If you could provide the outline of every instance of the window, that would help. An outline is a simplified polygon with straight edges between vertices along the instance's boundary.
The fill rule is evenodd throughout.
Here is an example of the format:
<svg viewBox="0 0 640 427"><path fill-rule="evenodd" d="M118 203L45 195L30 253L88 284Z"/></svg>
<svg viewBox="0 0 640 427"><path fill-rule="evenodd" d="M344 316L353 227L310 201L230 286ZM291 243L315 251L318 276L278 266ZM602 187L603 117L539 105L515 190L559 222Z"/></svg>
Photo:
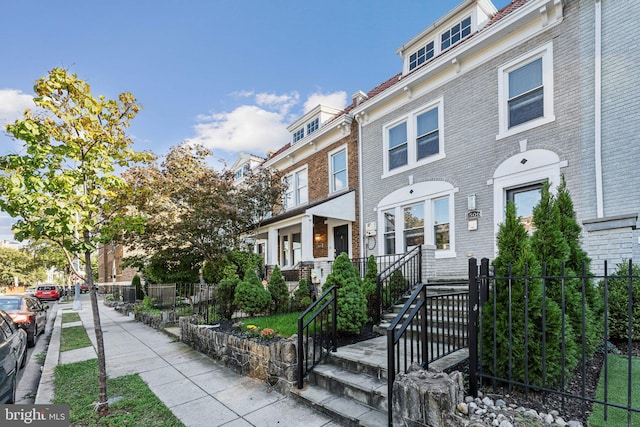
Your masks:
<svg viewBox="0 0 640 427"><path fill-rule="evenodd" d="M509 85L509 97L507 102L509 114L509 128L534 119L543 116L544 112L543 98L542 71L542 59L539 58L523 66L508 73Z"/></svg>
<svg viewBox="0 0 640 427"><path fill-rule="evenodd" d="M329 154L330 160L330 191L335 192L347 188L347 151L345 147L336 152Z"/></svg>
<svg viewBox="0 0 640 427"><path fill-rule="evenodd" d="M436 250L435 254L436 258L455 257L455 230L453 220L454 216L454 193L459 190L447 182L439 181L426 181L397 189L383 198L377 207L379 213L378 222L381 233L379 255L387 255L405 251L414 246L426 244L435 246ZM408 195L412 199L405 199Z"/></svg>
<svg viewBox="0 0 640 427"><path fill-rule="evenodd" d="M243 167L236 170L235 173L235 179L238 180L247 175L250 173L250 164L248 163L246 163Z"/></svg>
<svg viewBox="0 0 640 427"><path fill-rule="evenodd" d="M404 122L389 129L388 133L389 139L389 152L388 156L389 165L389 169L393 169L407 164L407 124Z"/></svg>
<svg viewBox="0 0 640 427"><path fill-rule="evenodd" d="M307 124L307 135L312 133L313 132L318 129L319 125L319 118L316 118Z"/></svg>
<svg viewBox="0 0 640 427"><path fill-rule="evenodd" d="M508 201L513 201L516 206L516 215L520 217L520 221L528 232L532 233L535 229L533 222L533 209L539 202L541 198L542 183L538 184L535 184L507 190L506 196Z"/></svg>
<svg viewBox="0 0 640 427"><path fill-rule="evenodd" d="M442 126L443 122L442 111L442 98L414 112L385 128L385 173L396 173L443 158L444 152Z"/></svg>
<svg viewBox="0 0 640 427"><path fill-rule="evenodd" d="M467 17L459 23L453 26L452 28L441 35L441 50L444 50L454 45L467 36L471 34L471 17Z"/></svg>
<svg viewBox="0 0 640 427"><path fill-rule="evenodd" d="M553 113L553 77L552 54L552 42L523 57L516 60L499 69L499 108L500 132L497 138L508 136L555 120Z"/></svg>
<svg viewBox="0 0 640 427"><path fill-rule="evenodd" d="M435 108L417 116L416 120L417 134L416 142L417 148L417 159L419 160L432 155L438 154L439 150L438 116L438 108Z"/></svg>
<svg viewBox="0 0 640 427"><path fill-rule="evenodd" d="M404 207L404 222L405 250L410 247L424 244L424 202L406 207Z"/></svg>
<svg viewBox="0 0 640 427"><path fill-rule="evenodd" d="M389 210L383 213L384 221L384 254L388 254L388 255L396 253L395 248L395 210Z"/></svg>
<svg viewBox="0 0 640 427"><path fill-rule="evenodd" d="M450 245L450 226L449 203L449 197L445 197L433 200L434 235L434 243L437 249L449 249Z"/></svg>
<svg viewBox="0 0 640 427"><path fill-rule="evenodd" d="M304 137L304 128L299 128L293 135L293 143L295 143L300 140Z"/></svg>
<svg viewBox="0 0 640 427"><path fill-rule="evenodd" d="M416 52L410 55L409 62L409 70L412 70L425 62L434 56L434 42L432 41L426 45L421 48Z"/></svg>
<svg viewBox="0 0 640 427"><path fill-rule="evenodd" d="M302 250L301 237L301 233L294 233L292 236L292 264L294 265L302 260Z"/></svg>
<svg viewBox="0 0 640 427"><path fill-rule="evenodd" d="M307 203L308 201L308 192L307 169L303 168L288 175L283 178L286 189L283 198L283 205L285 209L289 209L295 206Z"/></svg>

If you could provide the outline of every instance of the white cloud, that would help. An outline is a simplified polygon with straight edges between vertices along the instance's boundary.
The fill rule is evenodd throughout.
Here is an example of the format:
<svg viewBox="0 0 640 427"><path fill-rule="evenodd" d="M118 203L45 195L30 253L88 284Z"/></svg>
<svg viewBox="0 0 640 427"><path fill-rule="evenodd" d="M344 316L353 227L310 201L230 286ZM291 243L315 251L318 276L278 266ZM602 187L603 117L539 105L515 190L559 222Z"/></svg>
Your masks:
<svg viewBox="0 0 640 427"><path fill-rule="evenodd" d="M201 122L194 127L196 134L194 138L187 140L191 143L198 143L208 148L222 150L228 152L239 152L244 151L261 155L272 149L276 149L288 142L288 132L283 121L283 115L278 112L268 111L255 105L243 105L230 112L215 114L205 117L201 117Z"/></svg>
<svg viewBox="0 0 640 427"><path fill-rule="evenodd" d="M311 109L319 104L323 104L341 108L346 107L347 97L346 92L337 92L328 94L314 93L304 102L304 111L294 111L300 102L300 95L296 92L283 94L267 93L256 93L249 91L238 91L231 95L245 98L254 105L241 105L232 111L197 116L199 123L194 126L195 136L186 141L190 143L197 143L214 150L221 150L229 153L248 152L264 156L269 150L278 149L290 140L290 135L286 128L292 122Z"/></svg>
<svg viewBox="0 0 640 427"><path fill-rule="evenodd" d="M33 97L23 93L19 90L13 89L0 89L0 124L3 125L14 121L22 116L26 108L34 108Z"/></svg>
<svg viewBox="0 0 640 427"><path fill-rule="evenodd" d="M345 91L333 92L335 93L324 94L317 92L309 96L307 100L304 105L304 111L305 113L311 110L320 104L338 108L345 108L347 105L347 95Z"/></svg>

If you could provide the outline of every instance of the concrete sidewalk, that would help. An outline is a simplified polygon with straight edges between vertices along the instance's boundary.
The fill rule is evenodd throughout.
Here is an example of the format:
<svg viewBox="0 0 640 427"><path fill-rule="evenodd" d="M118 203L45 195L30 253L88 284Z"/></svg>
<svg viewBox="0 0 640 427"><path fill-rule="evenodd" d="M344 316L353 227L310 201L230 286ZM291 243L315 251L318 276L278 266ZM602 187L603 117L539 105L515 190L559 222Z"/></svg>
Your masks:
<svg viewBox="0 0 640 427"><path fill-rule="evenodd" d="M144 325L105 306L99 297L99 307L106 357L107 374L109 378L138 373L164 404L187 426L261 426L304 425L306 427L339 425L326 416L271 389L266 383L241 375L169 336ZM53 373L56 365L96 358L94 330L89 295L82 295L83 309L78 313L93 345L86 348L59 353L62 308L73 308L70 304L59 305L56 320L35 403L51 403L53 396ZM68 327L77 324L64 324Z"/></svg>

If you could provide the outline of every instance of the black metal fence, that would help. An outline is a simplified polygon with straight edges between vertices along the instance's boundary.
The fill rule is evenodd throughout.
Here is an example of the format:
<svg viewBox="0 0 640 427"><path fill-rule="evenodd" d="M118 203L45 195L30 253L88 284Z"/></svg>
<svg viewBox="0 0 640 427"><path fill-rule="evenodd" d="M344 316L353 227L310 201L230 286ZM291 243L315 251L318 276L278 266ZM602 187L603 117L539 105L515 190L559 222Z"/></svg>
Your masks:
<svg viewBox="0 0 640 427"><path fill-rule="evenodd" d="M612 274L605 261L603 267L604 274L599 276L587 274L583 265L582 274L546 275L544 264L541 274L529 274L527 266L524 274L498 277L485 258L479 264L473 257L469 262L469 384L471 394L477 396L479 387L488 387L522 391L526 394L539 393L543 396L554 395L560 399L562 411L569 401L581 403L585 414L589 406L598 411L599 421L607 424L612 414L626 419L626 425L640 425L640 406L637 393L640 382L640 361L634 349L640 328L640 271L630 262ZM587 369L600 368L597 393L589 393ZM580 311L578 322L571 316L571 293L577 293ZM612 344L609 339L614 328L627 336ZM600 345L592 352L588 336L594 331ZM592 311L588 302L596 295L600 310ZM594 367L593 361L599 354L603 360ZM622 390L622 399L619 393L612 393L614 388ZM577 356L571 361L570 347ZM596 289L596 294L589 295L589 289ZM616 425L625 424L618 419ZM612 373L614 364L618 369Z"/></svg>
<svg viewBox="0 0 640 427"><path fill-rule="evenodd" d="M333 285L298 317L298 363L297 386L300 390L303 386L304 377L322 360L332 352L337 351L337 288Z"/></svg>
<svg viewBox="0 0 640 427"><path fill-rule="evenodd" d="M376 281L376 302L378 318L373 319L375 323L379 322L383 311L388 310L404 296L410 293L414 286L422 282L422 253L421 246L416 246L408 252L394 261L378 274Z"/></svg>
<svg viewBox="0 0 640 427"><path fill-rule="evenodd" d="M467 319L466 310L469 294L465 292L428 295L428 288L425 284L419 283L387 330L387 356L388 406L389 426L392 421L392 406L393 384L396 374L407 371L410 366L415 363L426 369L430 363L462 349L467 346Z"/></svg>

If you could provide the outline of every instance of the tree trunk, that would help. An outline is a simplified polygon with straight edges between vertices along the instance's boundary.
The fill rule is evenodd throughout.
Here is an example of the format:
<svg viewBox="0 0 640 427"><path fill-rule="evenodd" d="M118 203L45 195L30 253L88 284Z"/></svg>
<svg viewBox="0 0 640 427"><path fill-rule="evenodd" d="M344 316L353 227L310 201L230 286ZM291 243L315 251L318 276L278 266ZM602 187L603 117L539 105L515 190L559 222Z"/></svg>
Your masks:
<svg viewBox="0 0 640 427"><path fill-rule="evenodd" d="M86 275L85 279L89 289L94 325L95 334L97 346L97 350L99 369L99 397L96 409L100 417L107 415L109 411L107 393L107 385L106 362L105 357L103 335L101 326L97 296L97 292L94 286L93 274L91 264L91 252L87 250L85 253L85 269ZM87 232L85 232L85 243L90 244L89 236Z"/></svg>

